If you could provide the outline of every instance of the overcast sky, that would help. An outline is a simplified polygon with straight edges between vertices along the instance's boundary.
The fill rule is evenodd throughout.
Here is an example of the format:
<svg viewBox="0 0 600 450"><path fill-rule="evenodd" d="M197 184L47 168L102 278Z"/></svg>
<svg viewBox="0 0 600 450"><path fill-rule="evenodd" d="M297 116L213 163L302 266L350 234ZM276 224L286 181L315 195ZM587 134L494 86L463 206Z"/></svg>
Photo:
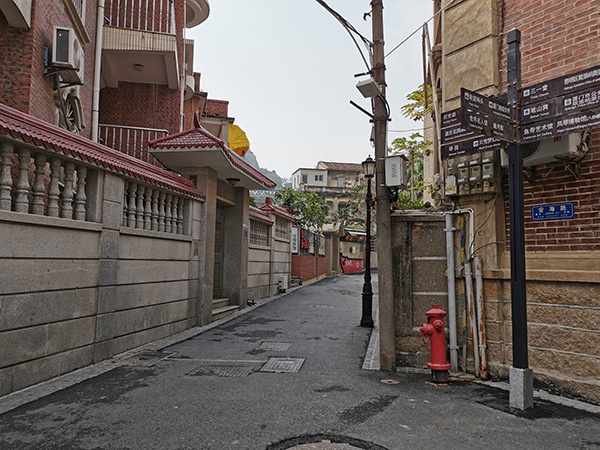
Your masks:
<svg viewBox="0 0 600 450"><path fill-rule="evenodd" d="M246 133L261 167L274 170L282 177L289 177L297 168L313 168L318 161L360 162L374 153L369 141L371 127L368 117L350 104L350 99L370 111L370 104L354 86L365 77L355 78L355 74L366 72L366 67L357 48L345 29L323 7L313 0L210 0L210 15L206 22L187 32L187 38L195 40L194 70L202 74L201 89L208 92L209 98L229 101L229 114ZM404 119L400 110L407 95L422 83L421 30L386 58L387 95L391 110L389 141L404 134L394 130L412 130L421 124ZM389 52L432 16L432 1L384 0L384 14L385 54ZM328 5L338 12L364 36L371 39L371 20L363 21L363 14L370 10L370 0L326 0Z"/></svg>

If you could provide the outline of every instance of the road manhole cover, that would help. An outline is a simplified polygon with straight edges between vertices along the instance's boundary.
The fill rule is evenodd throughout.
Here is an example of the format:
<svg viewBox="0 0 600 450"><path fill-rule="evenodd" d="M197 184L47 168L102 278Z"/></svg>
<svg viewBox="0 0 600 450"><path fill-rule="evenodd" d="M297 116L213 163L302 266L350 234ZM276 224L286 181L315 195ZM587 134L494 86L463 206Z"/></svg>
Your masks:
<svg viewBox="0 0 600 450"><path fill-rule="evenodd" d="M386 448L373 443L354 438L342 436L324 435L306 435L288 439L269 446L266 450L387 450Z"/></svg>
<svg viewBox="0 0 600 450"><path fill-rule="evenodd" d="M162 352L149 350L145 350L135 354L128 358L124 359L119 362L122 365L128 365L149 367L162 360L165 359L174 354L173 352Z"/></svg>
<svg viewBox="0 0 600 450"><path fill-rule="evenodd" d="M243 377L247 376L253 372L253 368L246 366L230 366L208 365L203 365L205 366L200 366L190 372L188 375L193 376L207 376L230 377Z"/></svg>
<svg viewBox="0 0 600 450"><path fill-rule="evenodd" d="M305 359L303 358L271 357L267 362L260 370L262 372L289 373L294 373L299 371Z"/></svg>
<svg viewBox="0 0 600 450"><path fill-rule="evenodd" d="M257 350L274 351L284 351L288 350L291 346L293 344L289 343L279 342L270 342L266 341L261 343L259 347L257 347Z"/></svg>

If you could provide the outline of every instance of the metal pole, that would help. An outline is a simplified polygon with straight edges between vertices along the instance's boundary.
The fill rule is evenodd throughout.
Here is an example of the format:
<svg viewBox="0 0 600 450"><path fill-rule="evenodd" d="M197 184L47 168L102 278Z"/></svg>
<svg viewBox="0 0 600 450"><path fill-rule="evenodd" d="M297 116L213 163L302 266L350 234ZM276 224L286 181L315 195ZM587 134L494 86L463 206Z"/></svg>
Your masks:
<svg viewBox="0 0 600 450"><path fill-rule="evenodd" d="M371 184L371 176L367 176L366 211L366 237L365 260L365 271L362 295L362 316L360 326L373 328L374 324L372 316L372 303L373 295L371 281L371 235L370 231L371 223L371 205L372 201Z"/></svg>
<svg viewBox="0 0 600 450"><path fill-rule="evenodd" d="M380 334L380 370L391 371L395 370L396 353L395 344L395 333L393 287L391 227L390 204L387 188L385 184L385 159L387 152L387 107L385 97L385 91L386 85L385 76L383 19L383 0L371 0L373 45L373 78L380 86L382 94L373 99L374 125L374 140L376 167L376 177L377 244L378 264L379 318Z"/></svg>
<svg viewBox="0 0 600 450"><path fill-rule="evenodd" d="M525 409L533 406L533 373L528 367L528 354L526 284L525 238L523 178L523 157L520 145L515 141L508 146L509 160L509 192L511 279L513 366L510 373L510 405L516 408ZM513 29L507 35L508 50L507 55L508 104L512 107L513 119L518 124L518 98L521 81L521 65L520 44L521 38L519 30Z"/></svg>

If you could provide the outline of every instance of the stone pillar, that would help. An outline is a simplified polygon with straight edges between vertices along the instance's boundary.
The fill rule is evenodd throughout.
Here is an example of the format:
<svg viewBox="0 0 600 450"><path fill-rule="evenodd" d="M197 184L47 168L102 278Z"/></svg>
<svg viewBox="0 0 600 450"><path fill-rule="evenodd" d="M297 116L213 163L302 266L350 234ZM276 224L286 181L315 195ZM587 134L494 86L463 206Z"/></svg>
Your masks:
<svg viewBox="0 0 600 450"><path fill-rule="evenodd" d="M224 286L224 295L230 299L230 304L235 305L239 305L243 309L246 305L247 297L248 247L249 231L248 227L249 223L249 191L244 188L235 188L235 206L227 209L225 220L225 231L226 233L224 250L225 254L224 277L228 281Z"/></svg>
<svg viewBox="0 0 600 450"><path fill-rule="evenodd" d="M94 357L95 362L103 360L113 355L110 346L107 342L115 336L115 328L114 317L119 249L120 231L122 220L125 183L121 177L105 172L102 182L98 179L98 192L102 192L102 195L94 195L95 198L100 199L100 205L103 228L100 239L99 281L98 286L96 327Z"/></svg>
<svg viewBox="0 0 600 450"><path fill-rule="evenodd" d="M190 175L195 176L197 189L204 194L206 199L199 207L198 215L194 214L193 227L193 247L198 253L197 265L194 269L198 279L196 312L198 325L205 325L212 321L213 282L214 262L215 230L215 222L217 206L217 174L213 169L206 167L194 168Z"/></svg>

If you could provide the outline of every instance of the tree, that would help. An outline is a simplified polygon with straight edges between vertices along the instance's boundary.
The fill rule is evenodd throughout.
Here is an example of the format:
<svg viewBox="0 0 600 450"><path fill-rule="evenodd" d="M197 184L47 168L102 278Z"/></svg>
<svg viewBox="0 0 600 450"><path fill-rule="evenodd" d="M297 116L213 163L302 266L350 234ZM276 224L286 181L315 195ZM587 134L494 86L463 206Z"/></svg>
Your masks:
<svg viewBox="0 0 600 450"><path fill-rule="evenodd" d="M427 115L431 115L433 113L432 90L431 86L427 84L426 89L422 83L418 89L408 94L406 98L409 102L401 107L402 113L404 116L415 121L422 121ZM425 93L427 93L427 98L425 94Z"/></svg>
<svg viewBox="0 0 600 450"><path fill-rule="evenodd" d="M327 223L329 208L323 199L313 192L297 191L288 186L276 192L274 200L277 205L287 208L296 219L296 224L304 228L308 229L312 228L321 231L324 224Z"/></svg>
<svg viewBox="0 0 600 450"><path fill-rule="evenodd" d="M389 151L391 153L401 153L406 155L408 159L407 177L408 179L408 190L398 192L397 202L401 207L410 209L423 207L423 190L427 187L423 177L424 157L429 155L431 150L431 142L424 139L420 133L414 133L407 137L401 137L394 140ZM401 107L404 116L415 121L422 121L428 115L432 114L433 108L431 99L432 91L430 84L426 86L422 85L417 89L406 96L408 103Z"/></svg>

